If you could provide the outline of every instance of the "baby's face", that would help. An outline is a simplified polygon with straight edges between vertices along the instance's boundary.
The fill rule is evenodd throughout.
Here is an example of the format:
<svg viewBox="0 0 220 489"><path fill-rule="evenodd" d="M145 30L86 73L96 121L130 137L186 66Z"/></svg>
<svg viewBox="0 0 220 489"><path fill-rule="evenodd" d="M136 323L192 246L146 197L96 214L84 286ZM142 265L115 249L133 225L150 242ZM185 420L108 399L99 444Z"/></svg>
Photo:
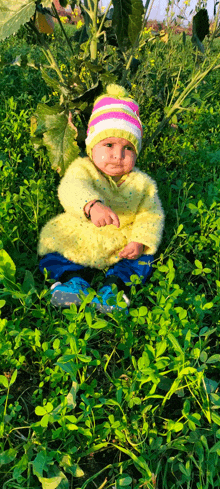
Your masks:
<svg viewBox="0 0 220 489"><path fill-rule="evenodd" d="M128 173L132 170L135 165L137 157L135 149L133 145L127 140L122 138L114 137L110 137L101 141L95 145L92 151L92 156L94 164L102 171L106 174L112 176L115 181L118 181L124 174Z"/></svg>

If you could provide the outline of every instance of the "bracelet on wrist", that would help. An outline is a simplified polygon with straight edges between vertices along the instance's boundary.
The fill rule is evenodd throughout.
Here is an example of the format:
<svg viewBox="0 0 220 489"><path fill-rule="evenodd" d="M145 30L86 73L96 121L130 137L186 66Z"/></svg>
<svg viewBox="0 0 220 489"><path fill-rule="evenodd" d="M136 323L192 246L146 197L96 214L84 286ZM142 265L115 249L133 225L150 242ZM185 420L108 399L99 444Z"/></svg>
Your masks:
<svg viewBox="0 0 220 489"><path fill-rule="evenodd" d="M85 211L85 214L88 219L90 219L91 218L90 213L90 211L93 205L97 202L101 202L102 204L102 201L100 200L96 200L96 201L92 203L89 209L89 211L87 215Z"/></svg>

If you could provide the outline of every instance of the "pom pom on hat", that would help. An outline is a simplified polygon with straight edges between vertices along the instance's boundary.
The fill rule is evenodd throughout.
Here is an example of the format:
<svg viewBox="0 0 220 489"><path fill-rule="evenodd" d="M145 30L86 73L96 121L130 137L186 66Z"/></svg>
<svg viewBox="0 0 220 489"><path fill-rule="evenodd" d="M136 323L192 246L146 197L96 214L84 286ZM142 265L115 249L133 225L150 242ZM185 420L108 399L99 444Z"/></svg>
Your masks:
<svg viewBox="0 0 220 489"><path fill-rule="evenodd" d="M125 88L116 84L109 84L106 88L106 93L98 97L95 101L92 113L89 121L86 142L85 140L87 153L92 159L92 149L97 143L109 137L118 137L126 139L135 146L137 155L140 151L141 147L141 141L143 132L141 122L139 118L139 109L138 105L129 95Z"/></svg>
<svg viewBox="0 0 220 489"><path fill-rule="evenodd" d="M124 97L128 97L129 99L129 95L125 88L119 85L115 84L110 84L106 87L106 91L108 95L117 98Z"/></svg>

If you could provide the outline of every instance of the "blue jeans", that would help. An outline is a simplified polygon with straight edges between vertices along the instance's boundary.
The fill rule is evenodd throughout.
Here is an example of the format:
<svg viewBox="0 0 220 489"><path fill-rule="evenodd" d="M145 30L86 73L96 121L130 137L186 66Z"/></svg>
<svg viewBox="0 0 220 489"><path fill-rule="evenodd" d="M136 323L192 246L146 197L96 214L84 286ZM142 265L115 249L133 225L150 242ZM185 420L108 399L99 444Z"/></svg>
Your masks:
<svg viewBox="0 0 220 489"><path fill-rule="evenodd" d="M131 285L126 287L125 283L130 282L130 276L135 274L139 276L143 276L142 284L145 284L147 278L151 273L152 269L153 255L143 255L134 260L124 259L120 260L119 262L109 268L106 274L106 280L104 285L108 285L114 283L118 286L118 290L123 290L126 292L130 291ZM39 270L43 273L44 268L51 273L50 277L53 279L62 281L61 277L63 276L65 282L67 280L67 276L82 276L81 272L86 270L86 267L68 260L58 253L49 253L42 258L39 264ZM139 262L144 262L144 264L140 264Z"/></svg>

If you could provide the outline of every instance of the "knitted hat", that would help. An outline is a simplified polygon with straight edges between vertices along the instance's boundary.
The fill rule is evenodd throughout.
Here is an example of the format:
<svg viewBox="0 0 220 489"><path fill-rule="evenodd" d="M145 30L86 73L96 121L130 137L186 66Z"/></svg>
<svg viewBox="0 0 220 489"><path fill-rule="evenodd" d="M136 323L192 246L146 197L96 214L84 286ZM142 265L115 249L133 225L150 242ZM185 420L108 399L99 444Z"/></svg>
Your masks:
<svg viewBox="0 0 220 489"><path fill-rule="evenodd" d="M92 159L92 150L95 145L101 141L109 137L118 137L126 139L135 146L137 156L141 148L141 141L143 133L142 126L139 116L139 106L129 95L124 87L114 84L109 84L106 89L107 93L97 98L94 104L93 110L88 124L87 137L85 141L87 153Z"/></svg>

